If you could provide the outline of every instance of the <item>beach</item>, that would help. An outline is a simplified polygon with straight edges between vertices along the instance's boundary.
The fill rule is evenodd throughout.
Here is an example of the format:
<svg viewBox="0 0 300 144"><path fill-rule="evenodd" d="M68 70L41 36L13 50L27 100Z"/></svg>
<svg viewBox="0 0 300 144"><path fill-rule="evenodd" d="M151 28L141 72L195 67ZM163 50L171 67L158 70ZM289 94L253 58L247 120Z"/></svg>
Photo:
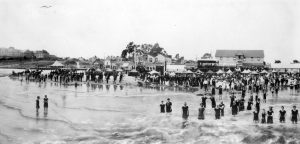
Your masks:
<svg viewBox="0 0 300 144"><path fill-rule="evenodd" d="M214 120L214 111L209 100L207 103L206 116L205 120L201 121L197 119L199 105L201 98L195 94L195 90L172 87L173 88L155 87L138 87L134 85L116 85L98 84L89 86L85 84L76 88L73 86L62 85L52 82L42 83L21 81L7 77L1 77L0 82L1 86L0 107L1 118L0 127L0 142L5 143L105 143L109 144L122 143L131 143L135 144L146 143L298 143L300 135L298 125L293 125L288 118L285 124L278 123L278 111L281 105L286 107L287 111L294 104L299 104L300 100L298 95L290 96L287 90L280 91L279 96L268 96L267 100L267 104L262 104L262 108L268 109L269 104L273 106L275 111L274 118L274 124L270 125L256 124L252 122L252 111L246 111L239 113L237 117L232 117L229 105L229 94L224 93L223 100L225 104L225 117L220 120ZM35 110L35 100L37 95L43 97L47 95L49 99L49 109L46 115L41 108L38 115ZM161 100L165 101L169 97L173 104L173 112L169 115L159 113L159 105ZM186 101L190 110L190 116L187 125L183 127L183 121L181 117L181 107ZM134 81L133 76L129 80Z"/></svg>

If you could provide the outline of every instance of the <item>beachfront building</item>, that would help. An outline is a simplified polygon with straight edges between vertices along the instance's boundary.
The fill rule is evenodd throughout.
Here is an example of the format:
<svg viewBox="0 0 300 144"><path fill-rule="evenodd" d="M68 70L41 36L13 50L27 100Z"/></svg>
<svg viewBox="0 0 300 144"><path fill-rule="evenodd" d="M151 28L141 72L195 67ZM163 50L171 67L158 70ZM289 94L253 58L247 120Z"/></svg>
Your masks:
<svg viewBox="0 0 300 144"><path fill-rule="evenodd" d="M215 56L216 59L218 60L219 66L226 67L241 67L241 66L245 67L260 66L264 66L264 51L262 50L217 50Z"/></svg>
<svg viewBox="0 0 300 144"><path fill-rule="evenodd" d="M24 55L23 51L13 48L15 47L10 47L8 48L0 48L0 58L11 58L24 57Z"/></svg>
<svg viewBox="0 0 300 144"><path fill-rule="evenodd" d="M283 72L293 73L300 72L300 63L275 63L271 65L271 69L274 71L278 72L282 72L285 73Z"/></svg>
<svg viewBox="0 0 300 144"><path fill-rule="evenodd" d="M167 64L166 69L166 71L171 72L176 72L180 73L184 71L185 71L185 65L183 64Z"/></svg>
<svg viewBox="0 0 300 144"><path fill-rule="evenodd" d="M44 50L40 50L42 51L36 51L34 52L34 56L38 59L43 59L51 57L50 56L48 52Z"/></svg>
<svg viewBox="0 0 300 144"><path fill-rule="evenodd" d="M198 69L197 68L197 62L190 60L188 61L186 61L185 64L185 69L190 70Z"/></svg>
<svg viewBox="0 0 300 144"><path fill-rule="evenodd" d="M164 63L171 64L172 62L171 56L167 55L159 54L148 54L147 57L147 62L150 63Z"/></svg>

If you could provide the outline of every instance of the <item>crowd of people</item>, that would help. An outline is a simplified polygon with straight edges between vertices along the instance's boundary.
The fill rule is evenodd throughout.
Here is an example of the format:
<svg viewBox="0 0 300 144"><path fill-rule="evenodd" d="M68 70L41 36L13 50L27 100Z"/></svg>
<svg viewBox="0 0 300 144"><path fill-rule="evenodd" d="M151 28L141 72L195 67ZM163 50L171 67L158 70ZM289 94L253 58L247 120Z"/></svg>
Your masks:
<svg viewBox="0 0 300 144"><path fill-rule="evenodd" d="M48 73L43 73L43 70L38 69L34 70L28 70L27 68L27 70L20 72L17 73L13 71L11 76L22 77L22 81L24 76L26 81L46 82L48 80L47 79L52 81L57 82L64 84L75 82L76 85L78 81L79 82L83 82L83 81L85 77L85 81L90 82L101 83L105 83L103 82L109 83L111 77L113 77L113 83L117 83L117 82L121 83L125 75L121 72L113 71L105 72L92 70L90 69L85 72L81 71L80 72L74 69L58 69L52 70Z"/></svg>
<svg viewBox="0 0 300 144"><path fill-rule="evenodd" d="M195 83L194 80L196 79L199 89L205 93L197 95L201 97L201 101L198 115L198 119L202 120L205 119L206 100L210 99L212 107L215 113L215 119L221 119L224 115L225 104L223 102L223 91L228 92L230 101L228 105L230 106L232 115L235 116L239 113L245 111L253 111L253 121L256 123L260 122L263 123L273 123L273 119L274 111L271 105L267 111L265 109L261 109L261 105L263 104L268 107L267 102L267 97L269 93L273 96L278 96L278 91L285 89L289 89L290 95L294 95L299 93L300 83L300 79L299 74L291 74L270 73L262 75L253 75L249 74L245 75L241 73L236 73L228 75L206 74L196 75L192 75L189 78L179 79L175 76L172 78L158 78L161 83L166 83L173 82L180 85L185 83L189 84L190 82ZM290 119L293 123L297 123L299 116L299 114L295 104L291 109L290 115ZM279 112L279 122L285 122L287 117L288 113L283 106ZM187 120L189 113L188 107L185 102L182 108L182 115L183 119ZM218 96L220 104L216 104L216 96ZM164 104L162 104L160 106L162 110ZM169 99L167 103L170 103ZM174 79L178 79L174 81ZM166 103L166 107L168 107ZM170 81L163 81L168 80Z"/></svg>

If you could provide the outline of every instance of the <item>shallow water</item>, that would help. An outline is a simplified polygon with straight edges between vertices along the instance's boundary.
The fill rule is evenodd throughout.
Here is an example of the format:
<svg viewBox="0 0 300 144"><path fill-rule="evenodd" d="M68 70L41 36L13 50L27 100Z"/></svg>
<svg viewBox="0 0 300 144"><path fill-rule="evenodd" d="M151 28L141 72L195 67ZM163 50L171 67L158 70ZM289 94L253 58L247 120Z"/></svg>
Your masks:
<svg viewBox="0 0 300 144"><path fill-rule="evenodd" d="M252 121L252 112L248 111L239 113L237 117L232 117L229 107L229 101L227 92L223 97L226 106L225 111L225 117L220 120L214 120L214 111L210 108L211 104L207 99L206 119L202 121L197 120L197 110L201 99L193 93L194 89L164 88L143 88L132 86L96 85L86 86L85 84L76 88L73 86L64 86L49 82L45 84L32 82L21 82L17 79L11 79L7 77L0 77L0 113L1 117L0 126L0 143L100 143L132 143L136 144L147 143L243 143L300 143L300 132L299 125L294 125L289 121L290 111L292 104L299 106L299 95L290 96L288 90L280 91L279 97L268 95L267 104L262 104L262 108L266 108L270 105L274 106L275 113L273 125L268 125L254 124ZM48 94L49 100L49 109L46 115L41 108L37 116L35 109L35 100L37 95L43 97ZM159 113L159 105L161 100L165 100L169 97L173 103L173 113L169 115ZM181 116L181 107L185 101L190 108L190 116L187 126L183 127ZM278 119L278 111L281 105L285 106L288 113L286 124L279 124ZM0 70L0 73L4 73L11 72L11 70Z"/></svg>

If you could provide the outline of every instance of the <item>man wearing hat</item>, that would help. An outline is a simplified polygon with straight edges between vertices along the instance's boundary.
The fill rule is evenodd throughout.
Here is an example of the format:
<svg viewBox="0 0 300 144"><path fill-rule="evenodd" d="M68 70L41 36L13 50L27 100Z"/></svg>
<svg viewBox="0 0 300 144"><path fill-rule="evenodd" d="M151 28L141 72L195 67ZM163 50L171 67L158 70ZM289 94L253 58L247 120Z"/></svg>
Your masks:
<svg viewBox="0 0 300 144"><path fill-rule="evenodd" d="M171 113L172 111L172 102L170 102L170 98L168 98L166 104L166 111L167 113Z"/></svg>

